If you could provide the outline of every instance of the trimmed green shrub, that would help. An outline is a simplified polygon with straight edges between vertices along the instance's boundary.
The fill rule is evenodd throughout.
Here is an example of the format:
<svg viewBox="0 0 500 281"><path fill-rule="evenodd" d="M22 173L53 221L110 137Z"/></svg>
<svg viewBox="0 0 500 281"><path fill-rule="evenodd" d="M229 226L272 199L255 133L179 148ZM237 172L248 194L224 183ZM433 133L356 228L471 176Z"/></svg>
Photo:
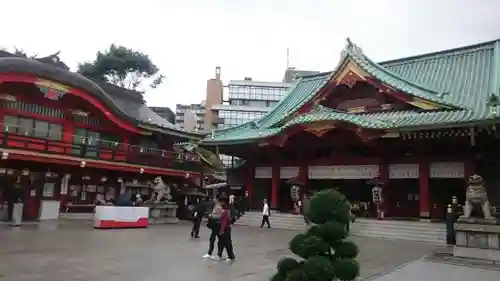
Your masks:
<svg viewBox="0 0 500 281"><path fill-rule="evenodd" d="M326 190L316 193L310 200L310 204L305 215L314 225L309 228L307 232L296 235L289 243L289 248L291 252L301 258L301 260L296 260L292 258L285 258L279 261L277 267L278 272L271 278L271 281L331 281L335 280L348 281L355 280L359 275L359 265L355 259L359 252L358 247L352 242L345 239L349 236L347 225L351 222L351 216L348 203L344 195L335 190Z"/></svg>

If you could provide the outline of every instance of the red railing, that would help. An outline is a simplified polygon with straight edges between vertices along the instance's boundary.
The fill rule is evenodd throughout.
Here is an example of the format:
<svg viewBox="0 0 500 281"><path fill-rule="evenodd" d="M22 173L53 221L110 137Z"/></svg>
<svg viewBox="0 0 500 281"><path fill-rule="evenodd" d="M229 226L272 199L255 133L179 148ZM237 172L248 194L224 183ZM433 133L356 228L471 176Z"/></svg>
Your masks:
<svg viewBox="0 0 500 281"><path fill-rule="evenodd" d="M64 134L51 135L51 133L46 131L27 130L19 127L0 123L0 142L3 148L27 150L42 153L72 156L82 158L97 159L115 162L123 162L161 168L168 168L177 170L194 171L199 171L199 159L195 154L181 153L136 145L132 145L118 142L113 142L74 135L68 136ZM62 141L62 139L72 139L73 143Z"/></svg>

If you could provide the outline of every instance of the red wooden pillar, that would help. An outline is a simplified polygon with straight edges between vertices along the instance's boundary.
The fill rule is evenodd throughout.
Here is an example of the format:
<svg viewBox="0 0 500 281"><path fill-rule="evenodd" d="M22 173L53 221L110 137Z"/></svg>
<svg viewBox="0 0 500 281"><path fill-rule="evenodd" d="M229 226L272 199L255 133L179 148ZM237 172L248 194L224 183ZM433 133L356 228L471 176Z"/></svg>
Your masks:
<svg viewBox="0 0 500 281"><path fill-rule="evenodd" d="M467 186L469 178L469 177L475 174L476 172L475 160L472 157L471 159L467 159L464 163L464 179Z"/></svg>
<svg viewBox="0 0 500 281"><path fill-rule="evenodd" d="M380 211L384 213L382 218L387 217L390 212L390 208L389 199L390 195L389 184L389 168L388 164L384 162L379 165L379 179L380 179L383 197L383 202L381 206L380 207Z"/></svg>
<svg viewBox="0 0 500 281"><path fill-rule="evenodd" d="M420 198L420 218L426 219L430 219L430 208L429 210L430 205L429 182L429 175L430 169L428 161L420 161L419 166L419 176Z"/></svg>
<svg viewBox="0 0 500 281"><path fill-rule="evenodd" d="M280 184L280 167L276 165L272 166L272 177L271 190L270 207L274 209L277 208L278 204L278 195Z"/></svg>
<svg viewBox="0 0 500 281"><path fill-rule="evenodd" d="M308 192L309 188L307 184L308 180L308 165L306 164L301 164L299 167L298 180L303 186L303 188L301 188L301 196L305 195L303 194L307 192Z"/></svg>
<svg viewBox="0 0 500 281"><path fill-rule="evenodd" d="M253 164L249 163L247 163L246 168L245 191L247 194L248 192L248 198L250 204L251 200L253 193L253 188L254 174L255 168Z"/></svg>

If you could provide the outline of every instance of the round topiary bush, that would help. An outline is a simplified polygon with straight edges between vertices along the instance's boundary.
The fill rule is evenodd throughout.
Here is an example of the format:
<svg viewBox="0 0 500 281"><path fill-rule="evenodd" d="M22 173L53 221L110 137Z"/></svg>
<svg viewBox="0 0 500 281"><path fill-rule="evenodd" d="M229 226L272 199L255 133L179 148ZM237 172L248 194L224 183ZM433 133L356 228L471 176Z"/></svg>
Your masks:
<svg viewBox="0 0 500 281"><path fill-rule="evenodd" d="M289 243L289 247L290 251L301 258L299 261L292 258L285 258L279 261L277 268L278 272L271 278L271 281L331 281L335 280L348 281L355 280L359 275L359 265L355 259L359 252L358 248L353 242L346 240L349 234L347 229L351 219L348 203L344 195L335 190L326 190L317 193L311 198L309 208L306 212L307 219L315 224L306 232L296 235Z"/></svg>

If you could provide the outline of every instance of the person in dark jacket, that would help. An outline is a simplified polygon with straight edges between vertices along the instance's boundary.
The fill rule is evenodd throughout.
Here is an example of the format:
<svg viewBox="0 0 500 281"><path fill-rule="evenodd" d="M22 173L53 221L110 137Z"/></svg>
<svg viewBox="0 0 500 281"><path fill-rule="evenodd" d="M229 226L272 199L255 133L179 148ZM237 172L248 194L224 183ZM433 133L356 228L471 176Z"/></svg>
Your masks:
<svg viewBox="0 0 500 281"><path fill-rule="evenodd" d="M222 210L220 222L221 222L219 234L218 251L217 257L220 259L222 258L222 254L225 248L227 253L227 257L224 261L230 262L234 262L235 256L233 250L232 240L231 233L231 217L229 208L230 208L228 201L222 201L221 204L223 210Z"/></svg>
<svg viewBox="0 0 500 281"><path fill-rule="evenodd" d="M194 238L199 238L199 234L201 223L202 222L205 211L205 204L204 202L200 200L195 207L193 211L193 217L192 219L193 225L191 233L191 237Z"/></svg>

